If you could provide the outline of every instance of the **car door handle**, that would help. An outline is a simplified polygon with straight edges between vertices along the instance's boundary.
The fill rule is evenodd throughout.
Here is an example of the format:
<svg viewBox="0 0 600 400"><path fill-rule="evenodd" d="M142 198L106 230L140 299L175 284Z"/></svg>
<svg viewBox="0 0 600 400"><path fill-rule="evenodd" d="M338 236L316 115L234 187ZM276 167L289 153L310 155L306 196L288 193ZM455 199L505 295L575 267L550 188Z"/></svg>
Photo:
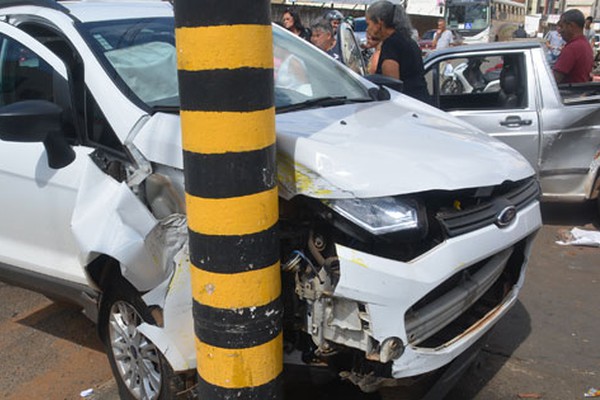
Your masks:
<svg viewBox="0 0 600 400"><path fill-rule="evenodd" d="M505 120L500 122L500 125L508 127L530 126L532 124L532 120L528 119L522 119L518 116L508 116Z"/></svg>

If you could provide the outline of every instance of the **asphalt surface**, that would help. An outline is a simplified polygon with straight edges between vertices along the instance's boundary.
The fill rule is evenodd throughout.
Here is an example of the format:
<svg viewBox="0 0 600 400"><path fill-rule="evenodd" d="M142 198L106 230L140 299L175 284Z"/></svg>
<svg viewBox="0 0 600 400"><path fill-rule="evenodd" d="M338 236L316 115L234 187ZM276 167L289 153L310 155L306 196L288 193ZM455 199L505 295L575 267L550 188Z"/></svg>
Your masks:
<svg viewBox="0 0 600 400"><path fill-rule="evenodd" d="M598 231L600 227L594 205L573 206L557 204L545 204L543 208L544 226L536 239L520 301L492 331L471 366L445 398L445 400L498 400L528 398L552 400L581 399L590 387L600 388L600 248L561 246L555 243L561 232L576 226ZM80 399L81 390L92 389L94 393L87 399L106 400L118 398L108 364L94 327L79 311L68 306L54 303L37 294L0 283L0 399ZM404 398L403 391L396 388L388 389L379 394L361 394L346 382L319 386L288 382L286 388L286 399L368 399L399 400Z"/></svg>

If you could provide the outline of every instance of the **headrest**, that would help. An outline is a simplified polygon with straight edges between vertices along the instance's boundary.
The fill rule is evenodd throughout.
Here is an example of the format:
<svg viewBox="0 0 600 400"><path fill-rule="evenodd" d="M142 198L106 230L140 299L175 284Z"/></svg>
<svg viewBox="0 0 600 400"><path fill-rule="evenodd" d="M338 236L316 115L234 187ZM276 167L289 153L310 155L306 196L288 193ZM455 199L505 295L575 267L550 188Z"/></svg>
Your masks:
<svg viewBox="0 0 600 400"><path fill-rule="evenodd" d="M500 83L501 89L504 93L509 94L513 94L517 92L518 88L518 81L516 73L512 65L505 65L502 70L500 76Z"/></svg>

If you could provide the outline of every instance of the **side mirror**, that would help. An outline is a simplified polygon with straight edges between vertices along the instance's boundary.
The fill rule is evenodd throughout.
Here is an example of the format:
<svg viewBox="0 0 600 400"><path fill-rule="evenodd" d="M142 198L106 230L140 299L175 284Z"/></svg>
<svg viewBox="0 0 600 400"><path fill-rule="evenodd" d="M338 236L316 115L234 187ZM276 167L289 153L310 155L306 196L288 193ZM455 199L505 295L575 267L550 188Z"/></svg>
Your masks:
<svg viewBox="0 0 600 400"><path fill-rule="evenodd" d="M396 91L401 92L403 91L403 82L400 80L383 75L379 74L374 74L370 75L366 75L365 78L377 85L384 86Z"/></svg>
<svg viewBox="0 0 600 400"><path fill-rule="evenodd" d="M12 142L42 142L48 155L48 163L51 169L59 169L69 165L75 158L75 152L68 143L61 131L61 120L62 108L51 102L43 100L27 100L0 107L0 139Z"/></svg>

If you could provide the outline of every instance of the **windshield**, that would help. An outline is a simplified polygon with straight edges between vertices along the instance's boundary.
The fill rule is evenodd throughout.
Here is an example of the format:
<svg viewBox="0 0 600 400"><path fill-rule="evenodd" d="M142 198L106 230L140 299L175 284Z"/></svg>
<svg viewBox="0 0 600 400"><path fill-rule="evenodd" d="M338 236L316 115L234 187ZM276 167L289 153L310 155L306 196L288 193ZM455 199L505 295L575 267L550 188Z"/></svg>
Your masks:
<svg viewBox="0 0 600 400"><path fill-rule="evenodd" d="M159 109L179 109L174 26L174 18L150 18L146 19L107 21L81 24L87 35L90 46L109 71L118 85L126 95L140 100L150 108ZM326 98L343 98L349 100L365 101L369 96L367 88L340 63L305 41L297 38L274 25L273 30L274 60L275 106L280 110L300 103L313 104L326 104L312 101Z"/></svg>
<svg viewBox="0 0 600 400"><path fill-rule="evenodd" d="M489 23L489 7L487 4L477 3L467 3L463 4L454 4L448 7L448 24L450 28L468 31L471 30L477 30L481 31L487 27Z"/></svg>

